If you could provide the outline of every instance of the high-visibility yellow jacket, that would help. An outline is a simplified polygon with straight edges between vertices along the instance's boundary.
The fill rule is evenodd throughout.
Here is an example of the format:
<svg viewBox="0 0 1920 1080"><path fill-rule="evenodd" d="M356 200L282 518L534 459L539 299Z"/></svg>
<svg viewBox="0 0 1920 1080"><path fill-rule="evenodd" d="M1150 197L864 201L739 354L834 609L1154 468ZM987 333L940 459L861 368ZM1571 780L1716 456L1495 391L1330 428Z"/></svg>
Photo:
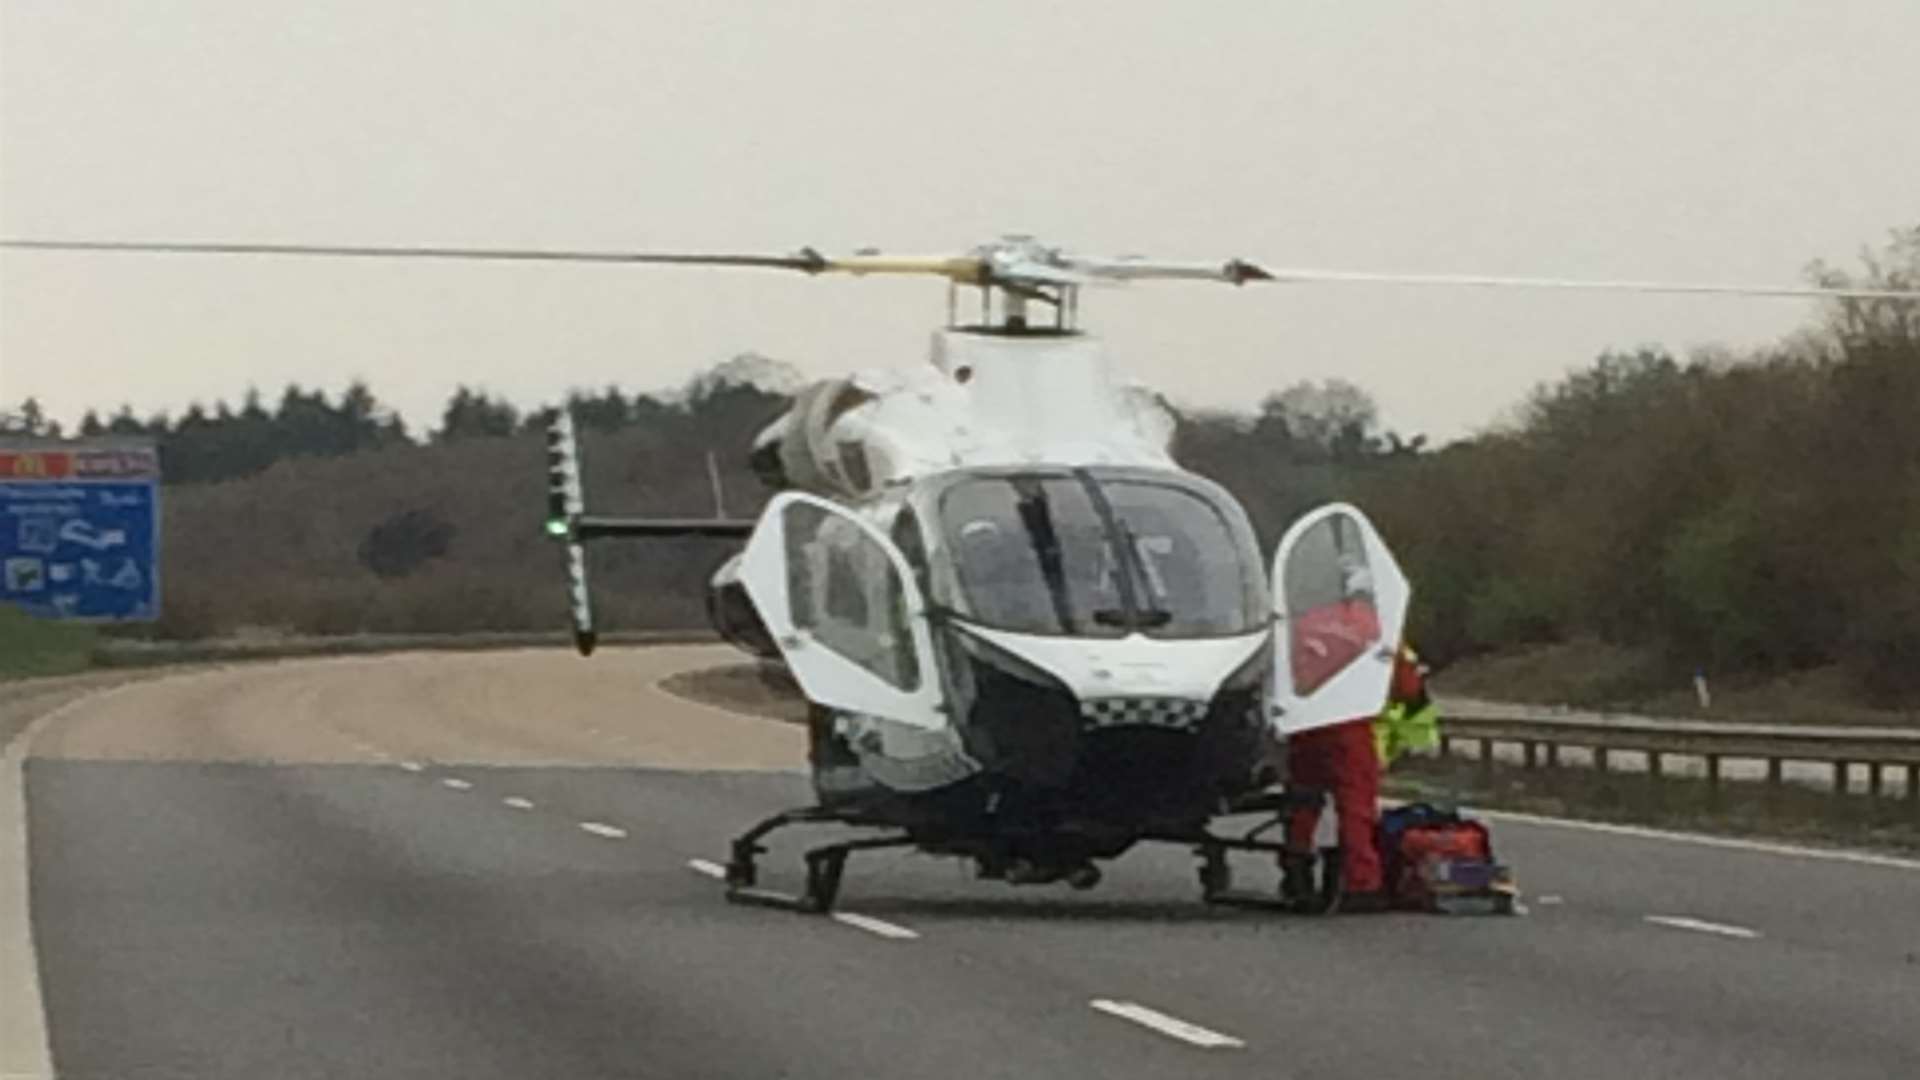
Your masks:
<svg viewBox="0 0 1920 1080"><path fill-rule="evenodd" d="M1417 655L1403 643L1396 657L1388 703L1372 724L1376 752L1383 767L1408 750L1431 749L1439 743L1439 711L1428 695Z"/></svg>

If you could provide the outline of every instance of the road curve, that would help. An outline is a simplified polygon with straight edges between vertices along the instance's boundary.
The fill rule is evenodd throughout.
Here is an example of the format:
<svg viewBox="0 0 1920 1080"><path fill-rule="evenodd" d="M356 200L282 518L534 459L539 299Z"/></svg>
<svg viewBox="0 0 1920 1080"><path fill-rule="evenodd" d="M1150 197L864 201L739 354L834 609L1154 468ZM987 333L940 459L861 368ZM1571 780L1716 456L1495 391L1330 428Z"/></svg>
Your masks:
<svg viewBox="0 0 1920 1080"><path fill-rule="evenodd" d="M1920 865L1826 860L1540 823L1498 822L1495 841L1529 893L1526 918L1474 920L1411 916L1302 920L1200 907L1186 852L1137 850L1092 894L974 882L953 862L881 854L851 863L840 920L728 906L710 875L730 836L762 815L806 799L800 730L687 702L656 687L665 675L735 657L712 647L610 650L589 662L557 651L405 655L253 665L171 676L105 690L64 705L11 747L24 781L26 849L9 848L31 918L0 919L5 994L0 1068L25 1072L37 1029L61 1077L551 1076L1038 1077L1291 1076L1898 1076L1920 1060ZM800 836L767 858L770 875L791 874Z"/></svg>

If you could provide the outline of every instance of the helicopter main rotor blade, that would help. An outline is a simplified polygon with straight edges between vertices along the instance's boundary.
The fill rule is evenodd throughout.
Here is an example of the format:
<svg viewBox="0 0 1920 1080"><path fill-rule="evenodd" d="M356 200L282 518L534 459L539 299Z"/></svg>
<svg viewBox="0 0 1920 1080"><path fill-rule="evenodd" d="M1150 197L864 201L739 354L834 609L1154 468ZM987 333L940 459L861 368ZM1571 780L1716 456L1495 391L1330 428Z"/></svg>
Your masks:
<svg viewBox="0 0 1920 1080"><path fill-rule="evenodd" d="M1096 257L1064 254L1059 257L1063 264L1092 280L1116 282L1171 280L1221 281L1238 285L1249 281L1268 280L1272 275L1258 265L1238 259L1221 262L1172 261L1151 259L1142 256Z"/></svg>
<svg viewBox="0 0 1920 1080"><path fill-rule="evenodd" d="M1497 289L1628 292L1654 294L1705 294L1768 297L1830 299L1864 299L1920 302L1920 290L1838 287L1597 280L1447 274L1412 274L1310 269L1266 269L1255 266L1259 273L1247 279L1304 284L1346 284Z"/></svg>
<svg viewBox="0 0 1920 1080"><path fill-rule="evenodd" d="M197 242L40 240L0 240L0 247L30 250L141 253L294 256L545 262L731 266L797 270L808 273L818 273L832 268L825 257L808 248L790 255L613 252L577 250L329 245Z"/></svg>
<svg viewBox="0 0 1920 1080"><path fill-rule="evenodd" d="M867 253L831 258L810 247L788 255L483 248L424 246L337 245L199 242L48 240L0 239L0 247L26 250L87 252L335 257L740 267L794 270L809 274L840 273L855 275L922 275L943 277L961 284L982 284L991 274L985 259L977 255L914 256Z"/></svg>
<svg viewBox="0 0 1920 1080"><path fill-rule="evenodd" d="M1298 268L1275 269L1239 258L1217 263L1154 260L1135 256L1108 258L1062 255L1062 262L1091 278L1118 281L1173 280L1220 281L1238 285L1262 280L1286 284L1349 284L1428 287L1627 292L1659 294L1710 294L1767 297L1920 301L1920 291L1870 288L1598 280L1455 274L1416 274Z"/></svg>
<svg viewBox="0 0 1920 1080"><path fill-rule="evenodd" d="M297 256L740 267L791 270L809 274L918 275L942 277L957 284L1055 286L1159 280L1219 281L1239 285L1260 281L1284 283L1723 295L1812 299L1843 299L1920 302L1920 290L1836 287L1599 280L1455 274L1419 274L1295 268L1273 269L1242 259L1213 262L1155 260L1137 256L1091 257L1022 245L985 247L967 255L910 256L867 252L831 258L810 247L787 255L596 251L581 250L234 243L0 239L0 248L50 251Z"/></svg>

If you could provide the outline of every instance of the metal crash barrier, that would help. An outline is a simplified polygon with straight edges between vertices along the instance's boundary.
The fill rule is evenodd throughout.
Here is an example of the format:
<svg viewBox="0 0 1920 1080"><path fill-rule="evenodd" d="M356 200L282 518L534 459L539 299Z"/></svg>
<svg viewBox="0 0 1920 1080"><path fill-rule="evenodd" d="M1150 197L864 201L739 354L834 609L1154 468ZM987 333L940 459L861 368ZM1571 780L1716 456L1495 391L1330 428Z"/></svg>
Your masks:
<svg viewBox="0 0 1920 1080"><path fill-rule="evenodd" d="M1850 794L1855 766L1865 767L1867 794L1878 797L1889 793L1897 776L1906 799L1920 812L1920 730L1881 728L1730 723L1559 713L1545 709L1456 705L1451 711L1442 703L1441 757L1461 755L1463 744L1476 744L1476 758L1487 771L1508 747L1506 758L1526 768L1556 768L1569 764L1566 748L1579 748L1598 772L1614 767L1614 752L1644 754L1646 773L1656 780L1669 773L1669 758L1695 759L1704 762L1704 780L1716 792L1724 779L1745 779L1731 775L1733 763L1753 762L1754 780L1763 764L1765 782L1777 786L1789 781L1788 763L1809 763L1828 771L1827 781L1836 794Z"/></svg>

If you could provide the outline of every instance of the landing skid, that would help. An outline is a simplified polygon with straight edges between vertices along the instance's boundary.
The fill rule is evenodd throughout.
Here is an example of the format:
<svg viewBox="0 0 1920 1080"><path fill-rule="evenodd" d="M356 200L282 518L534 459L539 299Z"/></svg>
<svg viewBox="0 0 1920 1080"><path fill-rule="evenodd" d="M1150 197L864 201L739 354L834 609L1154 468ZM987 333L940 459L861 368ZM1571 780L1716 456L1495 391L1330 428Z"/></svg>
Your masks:
<svg viewBox="0 0 1920 1080"><path fill-rule="evenodd" d="M768 833L795 824L835 824L870 827L881 823L843 810L817 806L786 811L766 819L733 841L725 870L726 898L732 902L817 914L830 913L837 898L848 856L858 851L921 847L923 842L904 832L823 845L804 852L805 888L797 894L759 888L757 857L767 852L760 842ZM1190 832L1144 834L1139 841L1176 844L1190 848L1201 860L1198 875L1204 903L1300 914L1323 914L1337 908L1341 888L1338 854L1328 853L1320 861L1324 869L1311 896L1301 897L1234 889L1229 851L1258 852L1278 859L1288 852L1283 842L1261 838L1261 834L1284 825L1287 813L1303 796L1268 792L1264 797L1233 806L1234 813L1271 812L1273 816L1239 836L1220 836L1201 829ZM1070 876L1062 878L1077 888L1089 887L1099 876L1089 865L1093 877L1084 884Z"/></svg>
<svg viewBox="0 0 1920 1080"><path fill-rule="evenodd" d="M758 841L772 831L793 824L822 823L861 825L869 822L822 806L777 813L732 842L731 856L725 868L726 898L732 902L819 914L830 912L837 897L847 859L855 851L916 846L914 840L905 833L823 845L805 852L806 884L799 895L758 888L756 857L767 850Z"/></svg>
<svg viewBox="0 0 1920 1080"><path fill-rule="evenodd" d="M1197 872L1204 902L1208 904L1265 910L1289 914L1316 915L1327 914L1337 909L1341 886L1338 855L1330 852L1322 854L1320 880L1310 895L1298 898L1287 896L1278 891L1261 892L1234 888L1232 869L1227 857L1229 851L1251 851L1269 854L1278 859L1288 853L1284 843L1254 839L1253 835L1231 838L1204 833L1197 837L1155 836L1142 839L1190 845L1201 861ZM1272 823L1255 830L1263 831Z"/></svg>

